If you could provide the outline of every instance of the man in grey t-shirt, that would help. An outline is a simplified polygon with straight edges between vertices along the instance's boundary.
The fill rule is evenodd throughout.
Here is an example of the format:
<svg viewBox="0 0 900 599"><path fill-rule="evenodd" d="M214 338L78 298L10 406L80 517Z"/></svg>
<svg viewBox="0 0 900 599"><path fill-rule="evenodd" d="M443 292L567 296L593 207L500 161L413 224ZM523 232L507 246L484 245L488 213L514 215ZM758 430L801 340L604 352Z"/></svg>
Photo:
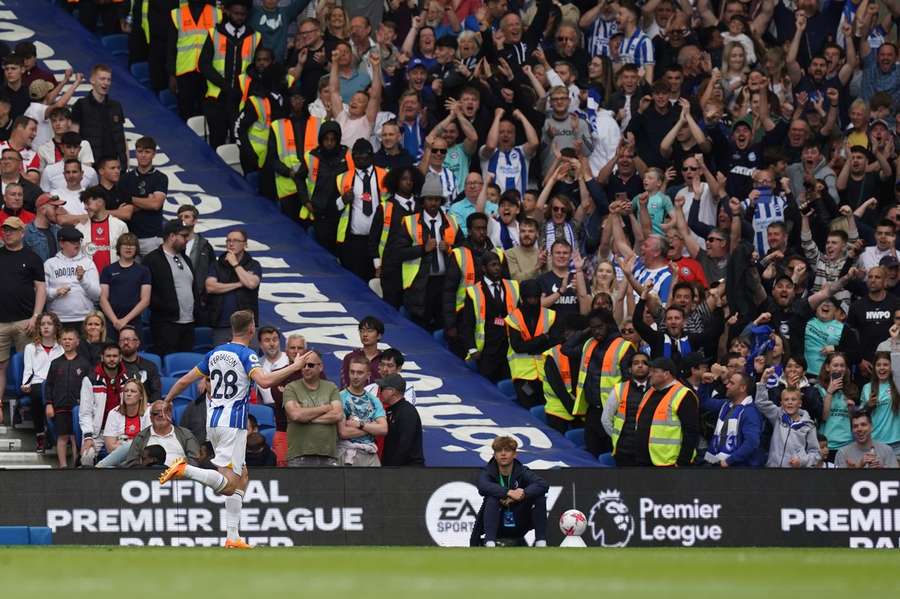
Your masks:
<svg viewBox="0 0 900 599"><path fill-rule="evenodd" d="M898 468L898 462L893 450L889 445L873 441L871 437L872 427L871 417L868 411L862 410L851 414L851 424L854 442L841 448L838 452L835 461L835 468Z"/></svg>

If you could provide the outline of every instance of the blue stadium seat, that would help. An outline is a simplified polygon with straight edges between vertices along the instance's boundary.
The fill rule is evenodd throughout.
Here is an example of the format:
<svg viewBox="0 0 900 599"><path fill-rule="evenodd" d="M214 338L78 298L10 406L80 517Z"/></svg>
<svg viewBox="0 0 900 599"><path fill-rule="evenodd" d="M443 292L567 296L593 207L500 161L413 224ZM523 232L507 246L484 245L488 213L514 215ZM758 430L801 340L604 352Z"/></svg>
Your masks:
<svg viewBox="0 0 900 599"><path fill-rule="evenodd" d="M178 107L177 97L168 89L164 89L159 92L159 99L163 106L172 111L177 113Z"/></svg>
<svg viewBox="0 0 900 599"><path fill-rule="evenodd" d="M6 395L17 397L21 395L21 387L24 370L24 353L19 352L12 355L8 363L6 387Z"/></svg>
<svg viewBox="0 0 900 599"><path fill-rule="evenodd" d="M146 62L138 62L132 64L130 68L131 73L138 81L140 83L146 87L149 87L150 81L149 64Z"/></svg>
<svg viewBox="0 0 900 599"><path fill-rule="evenodd" d="M213 339L213 333L212 328L197 326L194 331L194 351L204 353L209 351L214 348Z"/></svg>
<svg viewBox="0 0 900 599"><path fill-rule="evenodd" d="M532 416L542 421L543 423L547 423L545 408L543 405L533 407L529 410Z"/></svg>
<svg viewBox="0 0 900 599"><path fill-rule="evenodd" d="M179 398L176 398L173 402L173 422L180 426L181 418L189 402L179 402Z"/></svg>
<svg viewBox="0 0 900 599"><path fill-rule="evenodd" d="M113 34L111 35L103 36L101 39L102 45L115 57L128 57L128 36L125 34Z"/></svg>
<svg viewBox="0 0 900 599"><path fill-rule="evenodd" d="M178 377L161 376L161 393L164 398L165 396L178 380Z"/></svg>
<svg viewBox="0 0 900 599"><path fill-rule="evenodd" d="M257 423L261 430L265 428L275 428L274 412L273 409L266 405L258 404L249 404L250 414L256 418Z"/></svg>
<svg viewBox="0 0 900 599"><path fill-rule="evenodd" d="M163 360L163 374L172 377L179 377L188 372L196 366L204 356L203 354L192 352L176 352L171 354L166 355Z"/></svg>
<svg viewBox="0 0 900 599"><path fill-rule="evenodd" d="M274 440L275 428L260 428L260 434L265 438L267 445L271 448Z"/></svg>
<svg viewBox="0 0 900 599"><path fill-rule="evenodd" d="M259 171L254 171L245 174L244 177L246 181L255 192L259 192L260 176Z"/></svg>
<svg viewBox="0 0 900 599"><path fill-rule="evenodd" d="M598 455L598 461L601 467L612 468L616 468L616 463L614 458L611 453L606 453Z"/></svg>
<svg viewBox="0 0 900 599"><path fill-rule="evenodd" d="M515 402L517 396L511 379L506 379L499 381L496 385L499 391L508 398Z"/></svg>
<svg viewBox="0 0 900 599"><path fill-rule="evenodd" d="M440 329L433 332L432 335L435 340L444 347L448 347L445 336L444 331Z"/></svg>
<svg viewBox="0 0 900 599"><path fill-rule="evenodd" d="M139 352L139 355L145 359L155 364L162 375L162 360L160 356L156 354L147 352Z"/></svg>
<svg viewBox="0 0 900 599"><path fill-rule="evenodd" d="M585 432L583 428L579 428L570 430L565 432L565 437L574 444L579 447L585 447Z"/></svg>

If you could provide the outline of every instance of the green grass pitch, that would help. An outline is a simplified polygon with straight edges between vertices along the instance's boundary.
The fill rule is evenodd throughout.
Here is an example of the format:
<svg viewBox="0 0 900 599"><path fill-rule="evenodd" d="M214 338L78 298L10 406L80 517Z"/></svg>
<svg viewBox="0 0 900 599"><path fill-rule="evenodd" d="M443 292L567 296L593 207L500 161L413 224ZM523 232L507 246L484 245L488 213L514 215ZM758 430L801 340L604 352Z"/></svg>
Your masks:
<svg viewBox="0 0 900 599"><path fill-rule="evenodd" d="M313 597L465 598L500 597L607 597L668 599L717 597L774 599L784 597L839 598L900 596L900 563L897 552L832 549L559 549L458 549L379 547L355 548L259 548L247 551L201 548L68 547L0 548L0 587L3 598L36 597L103 597L173 599L184 597L240 597L244 598Z"/></svg>

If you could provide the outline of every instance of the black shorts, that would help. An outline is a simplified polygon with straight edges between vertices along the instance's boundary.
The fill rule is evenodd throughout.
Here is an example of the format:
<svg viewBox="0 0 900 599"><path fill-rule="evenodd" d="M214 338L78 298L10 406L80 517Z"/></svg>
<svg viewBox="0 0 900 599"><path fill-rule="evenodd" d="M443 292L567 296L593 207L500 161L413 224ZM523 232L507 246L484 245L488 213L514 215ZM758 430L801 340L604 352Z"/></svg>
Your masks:
<svg viewBox="0 0 900 599"><path fill-rule="evenodd" d="M55 429L56 436L73 435L73 416L72 412L65 411L67 412L55 412L53 421Z"/></svg>

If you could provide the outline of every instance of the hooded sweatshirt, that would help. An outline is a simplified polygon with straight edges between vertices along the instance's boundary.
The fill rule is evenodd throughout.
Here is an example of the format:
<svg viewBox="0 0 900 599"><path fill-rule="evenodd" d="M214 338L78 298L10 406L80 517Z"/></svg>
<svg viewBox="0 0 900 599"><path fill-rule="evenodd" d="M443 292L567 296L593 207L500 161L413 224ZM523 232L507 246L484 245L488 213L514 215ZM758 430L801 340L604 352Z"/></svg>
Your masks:
<svg viewBox="0 0 900 599"><path fill-rule="evenodd" d="M54 312L62 322L81 322L94 307L100 296L99 275L92 259L80 251L75 257L67 258L61 251L44 263L45 276L47 288L48 310ZM79 265L84 269L84 274L81 280L77 279L76 270ZM69 287L69 292L64 295L59 295L59 290L64 287Z"/></svg>
<svg viewBox="0 0 900 599"><path fill-rule="evenodd" d="M789 462L793 457L797 457L801 460L803 467L812 468L816 465L820 457L816 428L814 423L805 410L799 409L799 420L795 421L790 418L781 407L777 406L769 399L768 392L765 385L759 384L756 391L755 404L760 413L769 421L773 429L766 466L772 468L790 468Z"/></svg>
<svg viewBox="0 0 900 599"><path fill-rule="evenodd" d="M336 121L326 121L319 127L318 138L319 145L309 153L317 160L316 168L317 172L316 181L311 197L311 201L317 216L322 215L336 216L338 212L337 200L340 196L336 181L337 175L347 171L349 166L345 160L348 155L348 148L340 143L341 135L341 127ZM328 131L336 134L339 142L333 149L327 150L322 146L322 142ZM311 171L315 170L308 165Z"/></svg>

